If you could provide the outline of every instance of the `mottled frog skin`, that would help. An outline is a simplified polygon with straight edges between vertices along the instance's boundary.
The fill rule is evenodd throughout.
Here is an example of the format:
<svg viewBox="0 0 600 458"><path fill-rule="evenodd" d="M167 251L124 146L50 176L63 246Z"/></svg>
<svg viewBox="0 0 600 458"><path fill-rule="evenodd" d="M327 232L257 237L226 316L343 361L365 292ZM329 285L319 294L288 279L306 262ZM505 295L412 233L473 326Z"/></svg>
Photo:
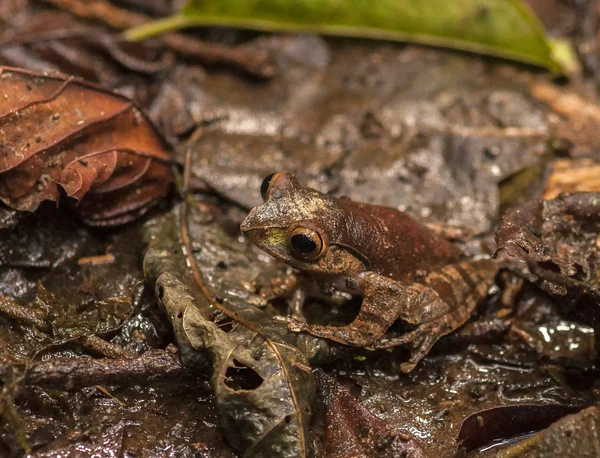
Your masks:
<svg viewBox="0 0 600 458"><path fill-rule="evenodd" d="M490 259L466 260L457 247L433 232L408 215L393 208L355 202L346 198L337 198L300 185L291 173L281 172L266 177L261 187L264 203L252 209L241 225L242 231L251 242L269 254L304 272L315 276L318 280L333 283L340 277L346 279L347 291L363 296L361 308L353 322L345 326L312 325L290 318L289 329L295 332L303 331L344 344L377 349L412 343L411 358L401 366L402 371L410 372L440 337L454 330L466 322L477 304L487 293L499 269L499 263ZM385 332L398 318L416 326L414 330L396 338L384 339Z"/></svg>

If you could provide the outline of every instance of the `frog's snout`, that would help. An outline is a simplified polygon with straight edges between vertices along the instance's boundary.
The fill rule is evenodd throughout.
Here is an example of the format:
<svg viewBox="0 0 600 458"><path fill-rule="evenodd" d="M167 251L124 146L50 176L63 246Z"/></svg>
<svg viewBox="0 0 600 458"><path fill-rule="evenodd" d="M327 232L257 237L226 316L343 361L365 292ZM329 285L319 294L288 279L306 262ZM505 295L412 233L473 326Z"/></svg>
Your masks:
<svg viewBox="0 0 600 458"><path fill-rule="evenodd" d="M265 240L267 236L269 231L261 226L254 216L254 210L251 210L247 217L243 220L240 226L240 229L243 235L252 243L259 246L261 245L261 241Z"/></svg>
<svg viewBox="0 0 600 458"><path fill-rule="evenodd" d="M254 210L253 208L242 222L240 226L240 230L245 234L253 230L256 226L254 219Z"/></svg>
<svg viewBox="0 0 600 458"><path fill-rule="evenodd" d="M243 235L252 243L260 247L264 241L266 237L265 230L261 229L250 228L242 231Z"/></svg>
<svg viewBox="0 0 600 458"><path fill-rule="evenodd" d="M255 227L250 224L245 226L243 223L240 227L243 235L251 242L256 245L261 245L260 241L264 241L269 237L270 229L259 228Z"/></svg>
<svg viewBox="0 0 600 458"><path fill-rule="evenodd" d="M251 225L247 220L247 218L243 220L240 226L240 229L242 233L245 233L251 230Z"/></svg>

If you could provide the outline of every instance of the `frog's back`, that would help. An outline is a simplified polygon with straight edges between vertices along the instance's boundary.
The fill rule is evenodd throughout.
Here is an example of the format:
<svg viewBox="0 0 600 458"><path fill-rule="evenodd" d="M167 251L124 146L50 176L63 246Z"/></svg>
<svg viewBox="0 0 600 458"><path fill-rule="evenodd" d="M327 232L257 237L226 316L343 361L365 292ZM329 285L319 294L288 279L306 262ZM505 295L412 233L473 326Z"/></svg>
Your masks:
<svg viewBox="0 0 600 458"><path fill-rule="evenodd" d="M431 271L443 265L457 261L464 256L456 246L432 231L410 216L393 208L354 202L348 199L339 199L338 205L343 211L342 229L339 235L341 243L350 247L354 246L368 263L371 270L399 281L409 281L417 276Z"/></svg>

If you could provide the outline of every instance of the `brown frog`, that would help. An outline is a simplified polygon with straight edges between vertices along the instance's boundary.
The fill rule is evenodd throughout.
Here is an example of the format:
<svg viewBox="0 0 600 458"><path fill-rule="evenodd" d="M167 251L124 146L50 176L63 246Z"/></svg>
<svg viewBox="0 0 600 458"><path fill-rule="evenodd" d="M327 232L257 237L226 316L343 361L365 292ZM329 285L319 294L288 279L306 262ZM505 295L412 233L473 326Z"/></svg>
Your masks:
<svg viewBox="0 0 600 458"><path fill-rule="evenodd" d="M300 185L291 173L282 172L267 176L260 187L264 203L252 209L241 225L241 230L252 243L271 255L302 271L332 284L340 277L345 278L348 291L362 295L363 299L359 313L352 323L345 326L311 325L290 317L289 329L295 332L305 331L313 335L349 345L378 349L412 343L411 359L400 367L403 372L410 372L429 351L437 340L465 323L480 300L486 296L499 268L499 263L490 259L466 260L458 248L404 213L392 208L355 202L347 198L337 198ZM414 330L398 337L386 339L383 335L398 318L416 326Z"/></svg>

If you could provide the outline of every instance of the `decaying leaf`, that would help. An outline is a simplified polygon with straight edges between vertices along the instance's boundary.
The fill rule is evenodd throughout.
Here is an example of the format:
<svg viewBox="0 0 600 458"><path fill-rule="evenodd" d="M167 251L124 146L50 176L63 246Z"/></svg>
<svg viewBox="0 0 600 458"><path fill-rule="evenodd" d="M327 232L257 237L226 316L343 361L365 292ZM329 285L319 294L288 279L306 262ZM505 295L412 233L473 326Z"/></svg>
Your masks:
<svg viewBox="0 0 600 458"><path fill-rule="evenodd" d="M512 209L506 213L496 233L497 249L506 251L509 256L519 262L527 263L533 273L553 284L564 288L579 287L586 291L599 293L599 281L596 263L599 248L598 237L600 230L600 193L577 193L568 195L561 195L556 199L544 201L532 201ZM558 289L554 292L567 293Z"/></svg>
<svg viewBox="0 0 600 458"><path fill-rule="evenodd" d="M297 337L288 333L285 323L273 322L269 314L260 310L240 291L228 295L227 274L223 273L225 280L211 277L210 288L220 283L223 298L213 299L213 293L204 285L194 258L184 257L183 253L218 251L217 245L202 243L199 250L189 242L186 213L179 207L173 213L149 223L146 235L150 243L145 259L145 271L147 279L156 285L157 295L170 316L185 362L193 361L193 350L209 359L212 369L212 383L215 391L220 423L229 442L248 457L263 456L304 457L309 456L308 422L315 386L307 358L294 344ZM193 277L189 276L188 265L192 266ZM179 238L184 241L185 250L181 249ZM195 225L192 234L198 236ZM230 261L235 262L235 251ZM209 227L200 225L201 230Z"/></svg>
<svg viewBox="0 0 600 458"><path fill-rule="evenodd" d="M598 236L600 231L600 199L598 175L599 164L591 159L584 158L576 160L563 160L554 162L540 201L531 201L509 210L504 216L496 234L498 250L505 250L509 256L519 262L535 263L550 274L559 272L563 277L597 283L596 261L600 247Z"/></svg>
<svg viewBox="0 0 600 458"><path fill-rule="evenodd" d="M411 436L401 432L395 427L378 417L366 408L345 388L320 369L315 371L319 392L326 409L325 416L325 455L329 458L362 457L403 458L420 458L425 456L418 442Z"/></svg>
<svg viewBox="0 0 600 458"><path fill-rule="evenodd" d="M214 367L213 384L218 402L218 409L220 421L231 445L240 450L248 457L279 456L286 457L309 456L308 425L314 388L312 374L305 356L300 353L297 348L283 342L262 337L256 332L244 326L239 326L231 337L212 322L205 319L197 309L188 307L183 318L184 329L191 343L199 350L208 350L212 358Z"/></svg>
<svg viewBox="0 0 600 458"><path fill-rule="evenodd" d="M512 209L506 213L496 233L497 249L505 251L512 260L525 264L536 279L540 280L541 286L559 299L563 312L572 316L576 320L593 326L596 336L595 343L596 359L600 353L600 340L597 336L600 331L600 311L597 306L600 299L600 272L597 263L600 252L600 193L576 193L568 195L561 194L556 199L544 201L532 201Z"/></svg>
<svg viewBox="0 0 600 458"><path fill-rule="evenodd" d="M171 180L170 155L164 142L145 115L127 98L89 83L61 74L54 75L38 74L23 69L0 68L0 129L3 133L0 148L0 200L13 209L32 212L44 201L60 202L60 188L77 202L77 209L82 218L90 225L113 225L128 222L145 212L166 194Z"/></svg>

